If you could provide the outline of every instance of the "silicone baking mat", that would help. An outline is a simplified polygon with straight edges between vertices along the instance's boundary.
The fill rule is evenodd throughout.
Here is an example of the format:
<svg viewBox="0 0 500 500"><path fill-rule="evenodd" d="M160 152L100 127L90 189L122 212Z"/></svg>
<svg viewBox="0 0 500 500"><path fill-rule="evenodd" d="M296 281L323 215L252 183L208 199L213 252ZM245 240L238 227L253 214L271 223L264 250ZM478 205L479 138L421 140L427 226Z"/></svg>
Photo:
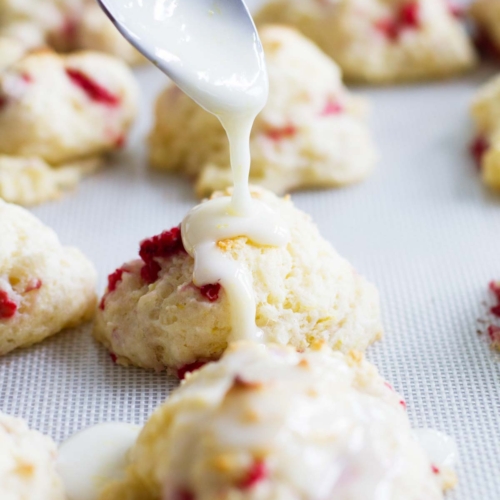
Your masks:
<svg viewBox="0 0 500 500"><path fill-rule="evenodd" d="M469 76L449 82L381 89L355 89L372 102L371 125L381 154L375 174L360 185L339 190L308 192L294 195L295 204L313 216L324 236L380 289L386 334L384 340L369 350L368 356L407 399L410 418L416 427L433 427L455 436L460 450L458 489L447 497L451 500L498 500L500 496L500 361L477 332L478 318L485 317L488 281L500 277L500 197L494 197L482 188L468 150L472 129L467 108L475 89L493 73L484 67ZM114 420L142 423L177 383L167 376L114 365L106 352L91 339L89 326L64 333L28 350L20 350L0 360L0 410L26 418L30 425L61 441L75 431L97 422ZM64 243L77 246L94 262L100 274L100 292L104 287L107 274L125 261L136 256L140 240L177 224L195 201L189 181L147 170L144 138L151 124L152 101L165 84L165 78L152 66L137 70L143 91L142 115L128 149L107 168L85 181L78 190L58 201L38 207L32 211L57 232Z"/></svg>

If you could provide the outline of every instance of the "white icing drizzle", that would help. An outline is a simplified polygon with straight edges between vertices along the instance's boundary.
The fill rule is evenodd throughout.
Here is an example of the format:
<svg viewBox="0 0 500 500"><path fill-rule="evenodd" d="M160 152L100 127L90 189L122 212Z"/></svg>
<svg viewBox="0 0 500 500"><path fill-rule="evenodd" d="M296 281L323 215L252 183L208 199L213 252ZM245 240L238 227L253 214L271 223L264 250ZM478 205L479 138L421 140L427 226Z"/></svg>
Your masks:
<svg viewBox="0 0 500 500"><path fill-rule="evenodd" d="M89 428L75 434L60 446L57 463L57 470L63 481L68 500L96 500L104 486L112 480L121 479L125 473L127 454L137 439L141 428L134 425L122 423L104 423Z"/></svg>
<svg viewBox="0 0 500 500"><path fill-rule="evenodd" d="M195 258L194 283L198 286L219 282L229 297L232 317L232 340L243 338L257 340L262 339L262 334L255 325L256 308L251 274L217 246L217 242L223 240L245 235L252 242L257 244L277 246L286 244L288 237L288 231L282 224L278 214L262 201L249 198L248 202L251 208L246 216L238 216L234 214L233 207L234 198L220 197L195 207L183 221L182 232L185 249Z"/></svg>
<svg viewBox="0 0 500 500"><path fill-rule="evenodd" d="M249 187L250 157L250 134L254 119L263 106L267 97L267 91L262 102L257 105L250 114L238 112L219 114L205 103L205 107L219 118L227 133L230 144L230 155L234 184L232 197L223 197L207 201L193 208L182 221L182 236L185 249L195 260L193 279L195 285L199 286L218 283L222 286L230 301L232 333L230 340L262 340L262 334L255 325L256 305L251 273L216 245L221 240L235 238L241 236L247 237L253 243L266 246L281 246L286 244L289 239L289 232L277 212L260 200L252 199Z"/></svg>
<svg viewBox="0 0 500 500"><path fill-rule="evenodd" d="M452 437L433 429L425 428L415 429L413 432L417 440L424 450L432 464L440 469L444 468L453 468L457 461L458 457L458 450L455 441Z"/></svg>

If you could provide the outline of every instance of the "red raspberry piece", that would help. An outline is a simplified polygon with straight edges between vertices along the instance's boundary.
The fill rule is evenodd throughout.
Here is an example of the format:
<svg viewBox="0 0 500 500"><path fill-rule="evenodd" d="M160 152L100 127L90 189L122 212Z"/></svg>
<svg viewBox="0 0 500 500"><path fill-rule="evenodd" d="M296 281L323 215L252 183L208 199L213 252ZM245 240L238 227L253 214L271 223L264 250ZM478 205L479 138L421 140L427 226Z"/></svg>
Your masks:
<svg viewBox="0 0 500 500"><path fill-rule="evenodd" d="M119 135L115 140L115 147L119 149L121 149L125 147L127 142L127 140L126 136L122 134L123 135Z"/></svg>
<svg viewBox="0 0 500 500"><path fill-rule="evenodd" d="M22 80L26 83L31 83L33 82L33 78L30 74L26 73L22 73L20 76Z"/></svg>
<svg viewBox="0 0 500 500"><path fill-rule="evenodd" d="M182 240L180 227L176 227L168 231L161 233L161 234L145 240L141 242L139 254L144 262L144 265L141 270L141 276L143 280L150 284L157 280L162 266L155 260L161 258L166 259L178 253L185 252Z"/></svg>
<svg viewBox="0 0 500 500"><path fill-rule="evenodd" d="M175 492L173 500L195 500L195 495L190 491L186 489L182 489Z"/></svg>
<svg viewBox="0 0 500 500"><path fill-rule="evenodd" d="M474 39L474 43L479 54L484 57L489 57L495 59L500 59L500 49L490 35L488 31L485 27L479 26L476 32Z"/></svg>
<svg viewBox="0 0 500 500"><path fill-rule="evenodd" d="M404 400L400 400L399 403L403 408L405 410L407 409L407 405L405 401Z"/></svg>
<svg viewBox="0 0 500 500"><path fill-rule="evenodd" d="M41 280L37 278L34 278L29 281L25 290L25 293L28 293L32 291L38 290L42 287L42 283L43 284Z"/></svg>
<svg viewBox="0 0 500 500"><path fill-rule="evenodd" d="M381 33L386 36L389 40L394 41L398 40L399 34L399 27L395 20L389 19L383 19L375 22L375 28Z"/></svg>
<svg viewBox="0 0 500 500"><path fill-rule="evenodd" d="M454 17L458 19L461 19L465 17L466 10L464 8L457 5L452 1L450 0L445 0L446 3L450 14Z"/></svg>
<svg viewBox="0 0 500 500"><path fill-rule="evenodd" d="M500 318L500 305L496 305L496 306L491 307L490 312L495 316Z"/></svg>
<svg viewBox="0 0 500 500"><path fill-rule="evenodd" d="M338 102L333 100L328 100L320 115L321 116L327 116L339 114L343 112L344 110L343 106Z"/></svg>
<svg viewBox="0 0 500 500"><path fill-rule="evenodd" d="M116 269L113 273L108 276L108 292L112 292L116 290L118 283L122 280L123 274L126 270L122 268Z"/></svg>
<svg viewBox="0 0 500 500"><path fill-rule="evenodd" d="M104 310L105 306L105 301L109 294L115 291L117 287L119 282L121 282L124 273L129 271L123 268L119 268L108 276L108 290L103 296L99 305L100 310Z"/></svg>
<svg viewBox="0 0 500 500"><path fill-rule="evenodd" d="M83 90L91 100L106 105L113 107L120 105L120 98L113 94L79 70L75 69L67 68L66 73L72 82Z"/></svg>
<svg viewBox="0 0 500 500"><path fill-rule="evenodd" d="M380 19L375 24L375 29L376 29L387 37L390 41L397 41L402 32L406 29L418 29L420 26L420 5L417 0L407 3L401 7L395 18Z"/></svg>
<svg viewBox="0 0 500 500"><path fill-rule="evenodd" d="M473 141L470 147L471 156L472 155L476 162L478 169L481 169L481 162L483 158L485 153L486 153L490 146L489 142L484 136L480 135Z"/></svg>
<svg viewBox="0 0 500 500"><path fill-rule="evenodd" d="M211 302L214 302L218 300L221 287L221 285L219 284L209 284L204 286L200 287L200 293Z"/></svg>
<svg viewBox="0 0 500 500"><path fill-rule="evenodd" d="M416 29L420 27L420 4L416 1L403 5L400 11L399 16L399 24L403 27Z"/></svg>
<svg viewBox="0 0 500 500"><path fill-rule="evenodd" d="M490 339L494 346L499 346L500 344L500 327L494 325L490 325L488 328L487 332Z"/></svg>
<svg viewBox="0 0 500 500"><path fill-rule="evenodd" d="M109 355L113 363L115 364L117 363L117 359L118 359L116 355L112 352L110 352Z"/></svg>
<svg viewBox="0 0 500 500"><path fill-rule="evenodd" d="M435 465L431 465L431 469L433 473L437 475L438 474L440 473L440 469L436 466Z"/></svg>
<svg viewBox="0 0 500 500"><path fill-rule="evenodd" d="M491 283L490 281L489 287L490 291L494 294L497 301L500 302L500 282L492 281Z"/></svg>
<svg viewBox="0 0 500 500"><path fill-rule="evenodd" d="M275 141L279 141L283 139L293 137L297 132L297 128L292 125L287 125L280 128L274 128L270 129L266 132L266 136Z"/></svg>
<svg viewBox="0 0 500 500"><path fill-rule="evenodd" d="M17 309L17 304L10 299L6 291L0 290L0 320L5 319L9 319L13 317L16 313Z"/></svg>
<svg viewBox="0 0 500 500"><path fill-rule="evenodd" d="M74 42L77 36L78 32L78 20L73 17L69 16L65 18L61 28L61 33L63 37L67 42L72 43Z"/></svg>
<svg viewBox="0 0 500 500"><path fill-rule="evenodd" d="M197 370L204 366L204 365L208 363L208 361L203 361L199 360L189 364L185 365L178 369L177 370L177 377L181 380L183 380L187 374Z"/></svg>
<svg viewBox="0 0 500 500"><path fill-rule="evenodd" d="M264 480L268 475L267 467L264 461L260 460L256 460L252 465L245 478L241 482L239 486L242 490L249 489L253 487L258 483Z"/></svg>

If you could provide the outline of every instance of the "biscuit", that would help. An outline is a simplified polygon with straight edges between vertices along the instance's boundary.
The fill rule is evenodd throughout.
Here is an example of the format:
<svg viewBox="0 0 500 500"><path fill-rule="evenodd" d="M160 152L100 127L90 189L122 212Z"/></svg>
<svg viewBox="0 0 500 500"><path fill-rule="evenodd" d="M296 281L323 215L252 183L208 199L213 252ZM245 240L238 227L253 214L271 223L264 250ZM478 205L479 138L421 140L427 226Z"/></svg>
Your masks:
<svg viewBox="0 0 500 500"><path fill-rule="evenodd" d="M67 328L76 326L92 318L95 312L96 300L95 290L96 280L96 273L92 265L79 250L62 246L55 233L26 210L18 206L0 201L0 355L4 355L17 348L32 345Z"/></svg>
<svg viewBox="0 0 500 500"><path fill-rule="evenodd" d="M0 195L5 192L5 199L12 202L28 204L43 202L58 197L67 187L74 187L81 177L92 170L89 165L96 166L105 155L119 149L125 144L129 130L138 112L138 89L133 74L124 63L111 56L94 52L85 52L62 56L50 51L42 51L29 54L7 67L0 75Z"/></svg>
<svg viewBox="0 0 500 500"><path fill-rule="evenodd" d="M433 466L413 434L402 400L371 364L354 352L346 355L328 350L299 353L289 348L242 343L232 345L219 362L209 364L191 375L150 418L130 453L130 463L125 480L108 486L99 500L115 500L126 498L130 500L191 499L202 498L206 500L224 498L280 500L306 498L365 499L371 497L374 491L385 491L388 499L407 500L421 498L439 500L443 498L439 477L432 471Z"/></svg>
<svg viewBox="0 0 500 500"><path fill-rule="evenodd" d="M500 53L500 3L495 0L475 0L469 8L469 12L476 25L478 33L477 39L479 48L484 48L486 52L493 52L497 57Z"/></svg>
<svg viewBox="0 0 500 500"><path fill-rule="evenodd" d="M126 62L132 64L142 63L146 60L136 51L107 18L95 0L0 0L0 35L15 39L23 43L28 49L39 48L48 45L61 52L65 52L77 50L93 50L105 52L122 59Z"/></svg>
<svg viewBox="0 0 500 500"><path fill-rule="evenodd" d="M55 443L49 438L36 431L30 430L24 421L4 414L0 411L0 495L3 500L64 500L65 497L61 480L57 474L55 465L57 449Z"/></svg>
<svg viewBox="0 0 500 500"><path fill-rule="evenodd" d="M475 158L481 173L482 179L485 185L494 190L500 191L500 77L495 77L490 81L479 89L474 98L471 109L472 117L476 127L476 137L471 147L472 153Z"/></svg>
<svg viewBox="0 0 500 500"><path fill-rule="evenodd" d="M316 42L340 67L348 80L375 84L385 84L450 77L470 69L476 62L475 51L465 29L457 17L457 11L448 0L324 0L320 1L300 0L274 0L265 5L255 18L258 24L276 22L292 25Z"/></svg>
<svg viewBox="0 0 500 500"><path fill-rule="evenodd" d="M266 56L270 85L269 100L255 121L251 137L252 161L249 181L279 194L303 188L336 187L361 181L372 171L377 157L371 135L365 122L366 106L364 101L351 95L343 85L338 67L311 42L292 29L275 26L262 28L260 34ZM232 176L229 164L229 147L225 132L217 118L200 107L174 86L170 86L159 98L156 105L156 121L150 137L150 163L154 168L179 172L196 179L196 192L201 197L232 185Z"/></svg>
<svg viewBox="0 0 500 500"><path fill-rule="evenodd" d="M320 342L345 352L355 349L362 351L381 336L379 301L377 290L355 271L322 237L309 216L297 209L289 199L280 199L268 191L254 189L253 194L273 207L290 228L291 240L286 247L261 247L242 238L219 242L220 249L252 274L256 305L256 324L263 331L267 341L303 349ZM107 289L96 317L94 336L109 349L120 364L159 370L167 368L179 374L188 366L203 360L218 358L226 348L231 334L231 313L229 301L222 287L216 284L198 288L193 283L193 259L185 252L179 229L175 228L142 242L140 253L144 258L127 263L109 276Z"/></svg>

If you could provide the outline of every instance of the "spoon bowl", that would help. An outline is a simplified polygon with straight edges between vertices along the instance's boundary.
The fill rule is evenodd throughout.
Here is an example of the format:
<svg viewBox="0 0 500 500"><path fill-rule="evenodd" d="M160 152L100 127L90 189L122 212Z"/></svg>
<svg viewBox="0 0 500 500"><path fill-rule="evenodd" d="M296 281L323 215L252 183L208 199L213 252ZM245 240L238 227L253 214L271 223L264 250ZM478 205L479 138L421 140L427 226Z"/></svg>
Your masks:
<svg viewBox="0 0 500 500"><path fill-rule="evenodd" d="M181 89L202 106L214 114L244 113L263 106L267 98L268 84L263 51L254 22L243 0L98 0L105 12L125 38L175 82Z"/></svg>

